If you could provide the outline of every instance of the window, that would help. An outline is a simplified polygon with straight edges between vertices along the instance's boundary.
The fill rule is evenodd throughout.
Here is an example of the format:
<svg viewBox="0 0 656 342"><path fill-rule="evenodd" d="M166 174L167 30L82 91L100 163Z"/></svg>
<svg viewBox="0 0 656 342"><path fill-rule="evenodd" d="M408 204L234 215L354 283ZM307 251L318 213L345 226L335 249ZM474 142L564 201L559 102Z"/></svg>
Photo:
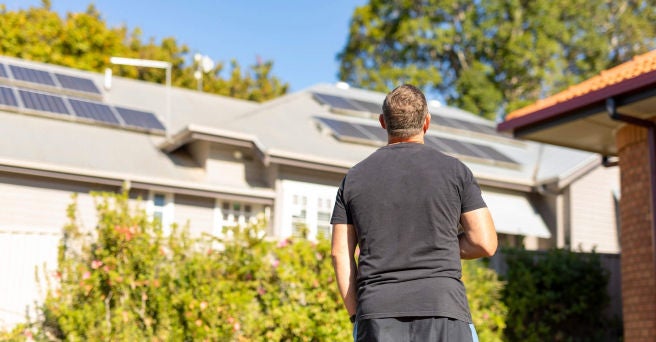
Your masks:
<svg viewBox="0 0 656 342"><path fill-rule="evenodd" d="M153 197L153 218L161 221L163 218L166 204L165 195L163 194L155 194Z"/></svg>
<svg viewBox="0 0 656 342"><path fill-rule="evenodd" d="M293 236L298 237L306 236L311 239L315 239L321 235L328 239L331 234L332 225L330 224L335 196L337 191L336 187L322 185L288 180L283 180L281 189L283 202L282 205L282 224L276 233L279 237Z"/></svg>
<svg viewBox="0 0 656 342"><path fill-rule="evenodd" d="M169 235L171 231L171 224L173 223L174 213L174 209L173 194L169 193L151 192L149 194L149 199L147 207L147 213L152 220L158 220L161 224L164 235Z"/></svg>
<svg viewBox="0 0 656 342"><path fill-rule="evenodd" d="M296 201L293 207L292 224L292 236L299 237L308 237L307 207L307 197L295 195L295 199L301 198L302 202Z"/></svg>
<svg viewBox="0 0 656 342"><path fill-rule="evenodd" d="M322 235L326 238L330 238L331 234L332 227L330 221L332 215L332 211L331 200L323 198L318 198L317 203L317 236Z"/></svg>
<svg viewBox="0 0 656 342"><path fill-rule="evenodd" d="M220 236L223 232L223 228L228 227L233 227L257 222L257 215L265 215L264 210L260 205L253 204L236 201L230 201L217 199L217 205L215 206L216 214L216 224L215 235Z"/></svg>

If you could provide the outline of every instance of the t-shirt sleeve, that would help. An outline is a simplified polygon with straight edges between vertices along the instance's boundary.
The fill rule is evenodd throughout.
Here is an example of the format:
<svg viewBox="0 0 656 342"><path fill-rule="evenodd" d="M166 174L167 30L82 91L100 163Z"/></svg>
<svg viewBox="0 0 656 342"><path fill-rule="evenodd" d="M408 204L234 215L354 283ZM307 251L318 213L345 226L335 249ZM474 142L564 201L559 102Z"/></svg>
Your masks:
<svg viewBox="0 0 656 342"><path fill-rule="evenodd" d="M344 198L344 187L346 179L345 177L341 183L337 193L334 207L330 223L333 224L352 224L352 219Z"/></svg>
<svg viewBox="0 0 656 342"><path fill-rule="evenodd" d="M482 208L487 206L482 197L480 188L470 169L463 164L462 166L463 174L462 180L461 203L461 213L463 213Z"/></svg>

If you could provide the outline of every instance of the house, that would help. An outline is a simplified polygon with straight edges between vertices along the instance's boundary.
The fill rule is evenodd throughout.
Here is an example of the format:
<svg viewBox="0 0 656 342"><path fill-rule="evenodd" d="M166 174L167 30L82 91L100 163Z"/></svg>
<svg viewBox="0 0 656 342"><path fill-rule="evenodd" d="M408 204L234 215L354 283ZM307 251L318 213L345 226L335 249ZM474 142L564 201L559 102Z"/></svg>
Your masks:
<svg viewBox="0 0 656 342"><path fill-rule="evenodd" d="M132 199L142 198L149 215L161 219L165 226L171 223L188 224L192 234L221 234L223 227L248 222L259 216L268 220L267 234L274 239L300 234L306 226L309 238L330 234L329 221L338 184L349 168L386 143L385 133L376 120L385 94L337 85L322 84L260 104L151 83L115 77L110 89L103 88L103 75L0 56L0 248L3 254L0 268L6 276L0 279L0 292L13 295L0 297L0 324L9 325L22 320L37 291L34 281L34 265L55 266L57 242L66 219L66 209L72 194L78 194L79 219L88 230L95 226L95 210L90 191L118 191L127 184ZM524 244L531 249L569 246L609 253L619 253L615 205L619 189L617 168L604 168L598 154L517 139L495 131L495 124L462 110L430 102L433 123L425 143L462 160L472 169L494 218L502 245Z"/></svg>
<svg viewBox="0 0 656 342"><path fill-rule="evenodd" d="M636 57L570 88L509 114L506 120L499 125L499 130L512 132L517 137L594 152L619 159L612 164L620 165L622 194L620 205L622 254L621 259L621 280L625 341L653 341L656 334L656 119L656 50ZM592 197L590 204L600 200Z"/></svg>

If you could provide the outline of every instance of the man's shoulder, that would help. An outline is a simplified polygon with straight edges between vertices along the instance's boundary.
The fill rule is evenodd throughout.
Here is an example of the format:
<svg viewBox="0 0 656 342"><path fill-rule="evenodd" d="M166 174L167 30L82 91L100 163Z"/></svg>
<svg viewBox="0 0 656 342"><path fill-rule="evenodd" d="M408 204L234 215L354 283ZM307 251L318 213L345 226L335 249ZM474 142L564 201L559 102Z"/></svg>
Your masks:
<svg viewBox="0 0 656 342"><path fill-rule="evenodd" d="M407 154L410 149L418 153L413 153L413 158L419 156L421 162L426 163L434 163L441 168L456 169L466 168L465 164L457 158L444 153L436 148L429 145L421 144L414 144L403 147L406 148L395 148L394 146L388 145L381 147L349 169L347 175L363 172L368 173L373 170L379 170L381 166L389 160L389 153Z"/></svg>

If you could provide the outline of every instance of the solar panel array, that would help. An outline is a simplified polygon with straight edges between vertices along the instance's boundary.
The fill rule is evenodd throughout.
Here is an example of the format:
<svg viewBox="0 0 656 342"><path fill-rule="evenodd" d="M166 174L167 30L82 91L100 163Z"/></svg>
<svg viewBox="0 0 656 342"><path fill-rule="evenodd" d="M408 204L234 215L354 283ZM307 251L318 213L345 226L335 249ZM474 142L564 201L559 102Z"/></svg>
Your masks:
<svg viewBox="0 0 656 342"><path fill-rule="evenodd" d="M149 131L162 131L166 129L153 113L109 105L91 100L71 98L71 97L24 89L11 86L0 86L0 106L8 107L14 110L40 113L52 115L59 115L95 123L99 123L107 125Z"/></svg>
<svg viewBox="0 0 656 342"><path fill-rule="evenodd" d="M61 74L39 69L9 64L7 69L3 63L0 63L0 77L12 81L24 82L22 84L31 84L40 87L50 88L61 91L71 91L83 95L90 95L97 98L101 93L99 89L91 79L68 75Z"/></svg>
<svg viewBox="0 0 656 342"><path fill-rule="evenodd" d="M382 112L382 103L380 104L342 97L331 95L318 93L314 93L314 98L321 103L335 109L339 109L352 111L367 112L378 114Z"/></svg>
<svg viewBox="0 0 656 342"><path fill-rule="evenodd" d="M382 112L382 103L365 101L357 99L343 97L319 93L314 93L314 98L321 103L335 109L351 111L370 112L368 113L378 114ZM493 126L469 121L446 117L433 113L432 122L438 127L447 127L451 128L490 135L500 135Z"/></svg>
<svg viewBox="0 0 656 342"><path fill-rule="evenodd" d="M480 144L459 141L429 134L425 136L425 143L436 148L444 153L492 161L514 164L519 164L515 161L492 147ZM387 133L381 128L376 126L333 119L318 117L317 120L323 125L329 128L336 138L341 140L376 145L380 145L387 142Z"/></svg>

